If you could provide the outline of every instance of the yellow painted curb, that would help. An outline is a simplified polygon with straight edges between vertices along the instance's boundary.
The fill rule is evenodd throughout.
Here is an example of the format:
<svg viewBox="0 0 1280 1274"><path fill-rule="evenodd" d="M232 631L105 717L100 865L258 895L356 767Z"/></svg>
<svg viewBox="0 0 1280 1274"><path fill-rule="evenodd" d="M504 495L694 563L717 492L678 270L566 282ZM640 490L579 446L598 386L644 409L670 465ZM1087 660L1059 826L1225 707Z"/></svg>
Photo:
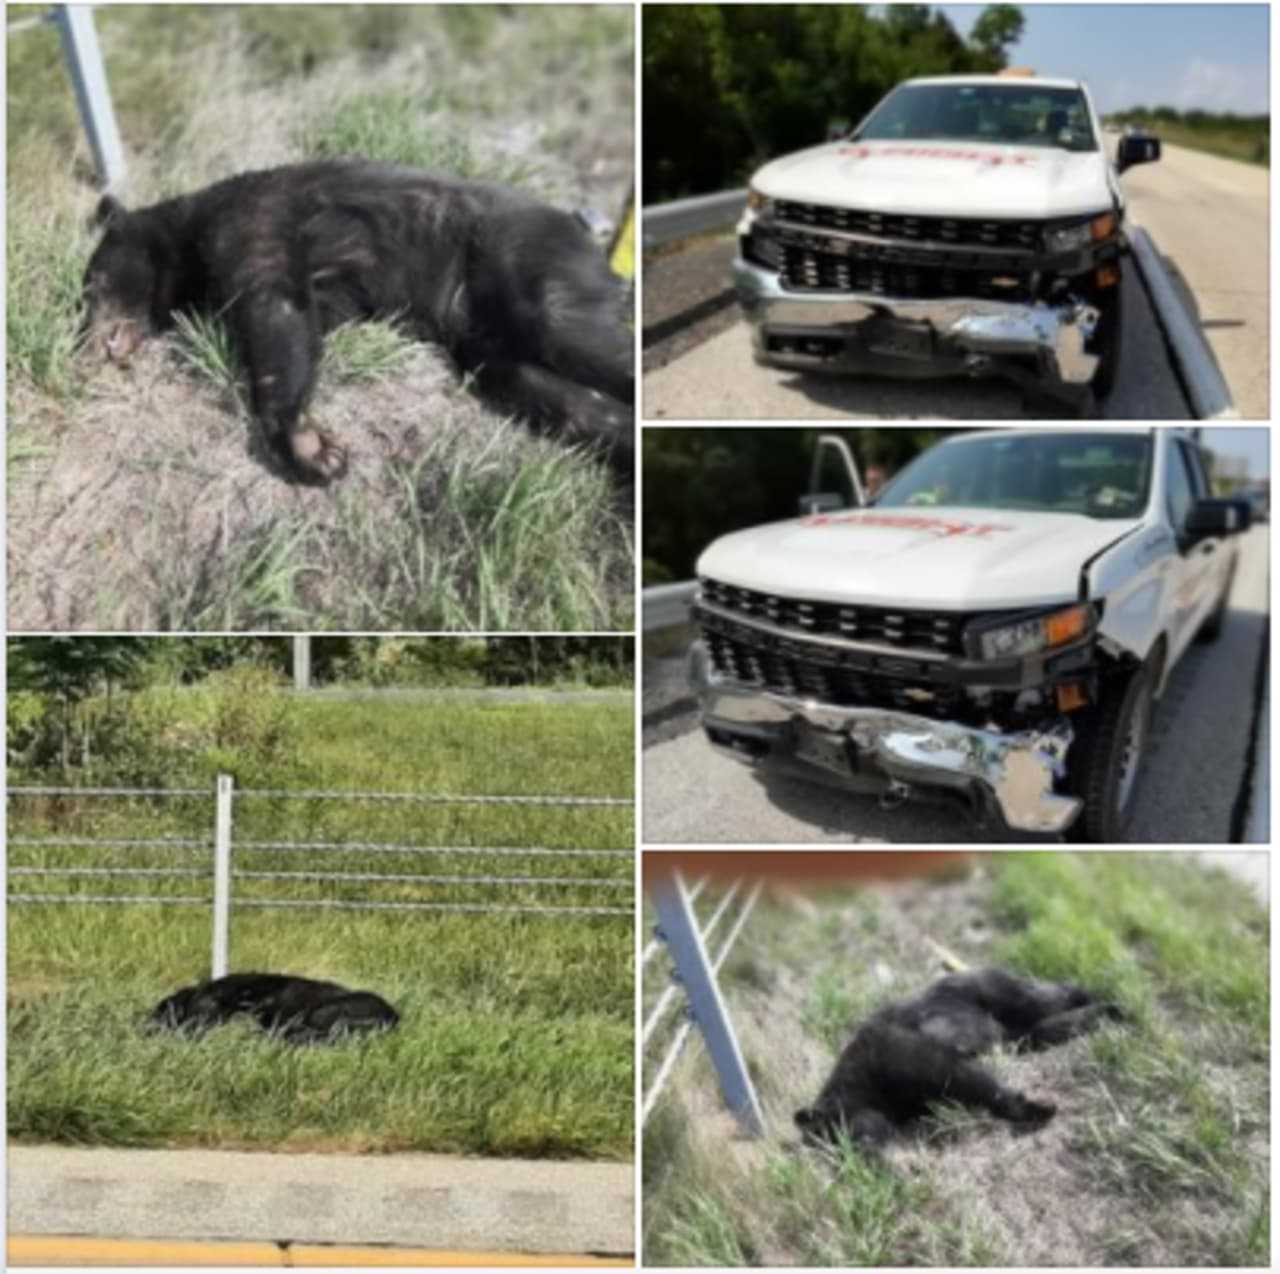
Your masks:
<svg viewBox="0 0 1280 1274"><path fill-rule="evenodd" d="M499 1267L558 1267L567 1268L609 1266L635 1268L633 1258L610 1258L593 1256L434 1251L409 1249L297 1245L290 1247L287 1264L296 1266L364 1266Z"/></svg>
<svg viewBox="0 0 1280 1274"><path fill-rule="evenodd" d="M278 1244L255 1242L206 1242L171 1240L164 1241L54 1236L9 1236L7 1245L9 1266L286 1266L288 1262L283 1249Z"/></svg>
<svg viewBox="0 0 1280 1274"><path fill-rule="evenodd" d="M478 1268L536 1267L581 1268L604 1266L634 1268L633 1258L449 1251L372 1246L282 1245L274 1243L112 1239L62 1236L11 1236L8 1240L8 1265L13 1266L180 1266L369 1267L378 1266Z"/></svg>

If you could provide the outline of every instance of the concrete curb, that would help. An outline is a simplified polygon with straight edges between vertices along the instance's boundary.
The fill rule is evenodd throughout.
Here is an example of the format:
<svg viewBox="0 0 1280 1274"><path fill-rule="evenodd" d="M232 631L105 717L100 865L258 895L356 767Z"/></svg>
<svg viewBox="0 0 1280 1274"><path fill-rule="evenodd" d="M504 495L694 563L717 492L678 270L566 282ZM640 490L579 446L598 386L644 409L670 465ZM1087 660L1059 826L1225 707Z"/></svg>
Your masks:
<svg viewBox="0 0 1280 1274"><path fill-rule="evenodd" d="M634 1173L631 1164L469 1159L432 1155L271 1154L232 1151L79 1149L54 1146L10 1146L8 1232L34 1240L42 1237L95 1236L101 1240L292 1245L371 1245L453 1252L629 1256L634 1250Z"/></svg>
<svg viewBox="0 0 1280 1274"><path fill-rule="evenodd" d="M264 1243L211 1243L71 1237L14 1236L8 1239L7 1259L10 1267L106 1266L113 1267L179 1266L184 1267L347 1267L550 1268L635 1267L633 1258L550 1254L537 1255L483 1252L442 1251L406 1248L295 1245Z"/></svg>

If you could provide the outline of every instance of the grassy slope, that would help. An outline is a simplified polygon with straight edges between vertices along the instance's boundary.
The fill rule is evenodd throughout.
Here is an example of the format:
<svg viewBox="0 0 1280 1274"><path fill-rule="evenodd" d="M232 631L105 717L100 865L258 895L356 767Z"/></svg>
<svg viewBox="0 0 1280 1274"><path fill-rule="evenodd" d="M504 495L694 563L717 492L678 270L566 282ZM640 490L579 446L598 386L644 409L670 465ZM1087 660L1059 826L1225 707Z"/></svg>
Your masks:
<svg viewBox="0 0 1280 1274"><path fill-rule="evenodd" d="M782 898L753 917L722 981L771 1128L764 1141L743 1142L720 1106L706 1060L696 1051L680 1068L675 1090L645 1130L645 1262L678 1265L1268 1265L1269 1155L1267 928L1265 914L1243 887L1175 855L992 856L972 877L824 898ZM1041 1054L999 1056L994 1062L1015 1087L1053 1097L1060 1114L1043 1132L1014 1138L1002 1124L949 1108L914 1137L904 1137L877 1166L850 1150L832 1158L798 1150L789 1114L817 1091L852 1024L882 1000L917 988L941 971L925 940L937 941L974 965L997 963L1051 977L1072 977L1125 1003L1134 1022Z"/></svg>
<svg viewBox="0 0 1280 1274"><path fill-rule="evenodd" d="M333 1049L293 1050L235 1023L199 1043L140 1034L139 1016L173 987L208 973L208 906L14 906L9 911L9 1129L16 1138L93 1144L250 1146L297 1149L428 1150L505 1155L629 1157L632 1137L632 924L625 918L233 908L232 968L295 972L377 989L402 1010L402 1026L388 1037ZM294 759L250 775L250 783L380 791L629 795L633 773L631 707L620 697L597 704L424 705L421 701L301 701ZM583 810L313 802L246 798L237 807L237 834L245 838L439 845L629 848L634 841L629 807ZM309 897L586 905L629 901L632 860L243 851L236 868L459 874L472 872L616 878L624 887L609 889L238 881L237 897ZM150 806L86 800L14 804L10 831L30 835L144 836L208 833L210 803L190 801L158 814ZM176 785L203 782L235 757L204 742L218 720L218 705L203 693L150 691L138 709L163 722ZM174 855L160 851L40 850L11 846L10 865L174 865ZM207 894L207 881L79 881L84 892ZM20 879L22 889L65 890L63 881Z"/></svg>
<svg viewBox="0 0 1280 1274"><path fill-rule="evenodd" d="M577 630L625 628L631 623L631 509L597 459L535 437L478 404L434 349L408 344L392 333L331 339L312 417L351 446L354 472L333 491L300 490L274 476L217 330L196 329L150 344L123 372L74 357L79 281L93 241L86 223L97 200L52 30L42 27L9 42L8 287L9 627ZM527 9L243 8L107 9L96 18L130 162L130 203L144 203L242 170L318 155L357 153L521 185L552 203L618 214L632 177L631 13L627 10L571 6Z"/></svg>

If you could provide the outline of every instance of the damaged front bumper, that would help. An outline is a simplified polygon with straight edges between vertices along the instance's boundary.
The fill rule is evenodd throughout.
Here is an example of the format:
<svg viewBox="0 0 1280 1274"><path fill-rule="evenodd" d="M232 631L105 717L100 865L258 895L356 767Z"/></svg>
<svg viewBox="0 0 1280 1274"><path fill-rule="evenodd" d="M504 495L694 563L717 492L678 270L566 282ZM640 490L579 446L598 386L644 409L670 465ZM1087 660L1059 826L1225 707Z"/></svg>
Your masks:
<svg viewBox="0 0 1280 1274"><path fill-rule="evenodd" d="M1027 378L1047 388L1084 389L1094 377L1099 358L1087 350L1101 316L1098 308L1075 299L1056 305L971 298L905 299L871 293L790 291L783 287L779 274L738 257L732 265L736 294L752 330L756 359L769 365L803 370L919 376L1002 374L1017 379Z"/></svg>
<svg viewBox="0 0 1280 1274"><path fill-rule="evenodd" d="M921 790L946 789L998 814L1012 830L1056 835L1068 828L1082 810L1082 800L1054 792L1055 780L1064 774L1067 751L1075 736L1064 718L1045 731L1028 730L1011 733L972 727L893 710L837 706L771 692L730 680L716 670L704 642L695 642L690 655L690 681L701 703L703 727L715 747L746 763L781 762L816 768L854 791L881 793L904 800Z"/></svg>

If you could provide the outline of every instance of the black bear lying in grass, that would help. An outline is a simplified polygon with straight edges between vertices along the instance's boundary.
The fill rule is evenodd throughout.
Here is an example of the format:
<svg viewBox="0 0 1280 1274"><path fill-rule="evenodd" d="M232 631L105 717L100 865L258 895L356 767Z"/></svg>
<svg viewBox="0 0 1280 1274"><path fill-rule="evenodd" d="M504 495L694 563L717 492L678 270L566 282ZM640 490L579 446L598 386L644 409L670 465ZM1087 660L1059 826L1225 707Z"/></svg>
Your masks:
<svg viewBox="0 0 1280 1274"><path fill-rule="evenodd" d="M147 335L170 328L175 311L225 315L246 368L253 411L293 478L319 484L342 476L348 464L345 448L303 419L316 377L322 334L346 322L380 317L397 321L416 338L440 343L485 398L535 427L606 446L615 464L629 474L633 449L634 346L624 311L624 288L591 238L572 216L509 189L360 160L309 163L244 174L131 213L109 194L100 203L96 219L105 232L85 271L84 290L88 344L114 362L125 363Z"/></svg>
<svg viewBox="0 0 1280 1274"><path fill-rule="evenodd" d="M291 1043L329 1042L347 1033L389 1029L398 1023L400 1014L376 993L350 990L334 983L300 977L258 973L240 973L206 981L180 990L161 1001L148 1017L151 1026L196 1034L243 1014L253 1017L262 1029Z"/></svg>
<svg viewBox="0 0 1280 1274"><path fill-rule="evenodd" d="M795 1121L810 1143L830 1142L843 1130L853 1142L869 1149L885 1144L899 1124L925 1113L930 1102L948 1100L985 1109L997 1117L1021 1125L1039 1125L1054 1117L1056 1107L1003 1086L993 1073L970 1059L1003 1042L1022 1049L1041 1049L1088 1032L1104 1021L1124 1019L1117 1005L1101 1002L1079 987L1018 976L996 969L947 975L916 998L883 1006L858 1028L813 1106L795 1112Z"/></svg>

